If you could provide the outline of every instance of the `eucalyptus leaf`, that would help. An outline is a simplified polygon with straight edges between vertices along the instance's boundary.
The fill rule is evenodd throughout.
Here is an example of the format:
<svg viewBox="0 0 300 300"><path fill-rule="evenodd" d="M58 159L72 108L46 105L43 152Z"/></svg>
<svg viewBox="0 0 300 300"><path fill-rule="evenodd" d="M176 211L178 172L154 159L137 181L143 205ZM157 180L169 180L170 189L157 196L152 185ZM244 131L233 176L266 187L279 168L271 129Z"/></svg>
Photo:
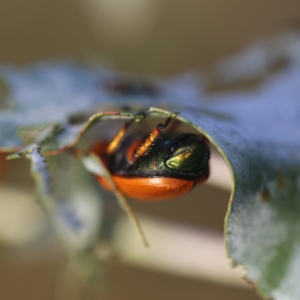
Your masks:
<svg viewBox="0 0 300 300"><path fill-rule="evenodd" d="M60 127L61 131L60 138L55 148L59 149L73 143L80 132L81 128L80 124L84 123L93 113L104 111L122 111L129 106L135 109L148 107L156 105L162 107L179 105L183 97L189 97L192 102L196 103L201 95L195 83L198 77L194 74L185 74L179 77L165 80L147 77L139 78L103 69L68 63L47 63L37 65L27 69L16 69L6 66L0 67L0 152L13 152L36 141L37 137L49 126Z"/></svg>
<svg viewBox="0 0 300 300"><path fill-rule="evenodd" d="M67 249L72 253L85 252L93 248L98 241L99 233L103 230L102 226L103 216L103 200L99 191L99 187L95 179L93 181L92 175L86 172L80 160L63 152L62 154L48 158L49 173L51 173L53 189L52 194L55 198L56 202L56 208L53 216L54 226L58 235Z"/></svg>
<svg viewBox="0 0 300 300"><path fill-rule="evenodd" d="M191 92L197 90L188 84L175 86L172 82L164 85L154 80L152 92L138 85L118 95L111 89L97 86L101 77L99 71L67 65L56 65L38 67L20 72L7 68L2 70L2 76L9 85L11 104L0 110L0 145L4 151L25 147L24 153L31 153L26 146L41 147L41 152L54 154L67 149L79 141L85 131L104 119L133 118L135 112L122 112L122 106L129 106L135 111L151 109L149 114L161 116L166 116L175 111L180 111L178 119L198 129L223 156L231 172L233 181L232 193L225 222L226 246L234 265L243 265L248 271L247 277L256 287L258 293L265 298L289 300L300 299L300 288L298 281L300 274L300 149L300 85L300 68L291 66L270 78L259 89L248 92L228 93L208 96ZM50 124L59 126L60 131L41 145L38 137ZM31 138L21 140L20 129L25 131L35 127L38 134ZM94 110L98 112L88 120ZM107 79L114 76L108 73Z"/></svg>

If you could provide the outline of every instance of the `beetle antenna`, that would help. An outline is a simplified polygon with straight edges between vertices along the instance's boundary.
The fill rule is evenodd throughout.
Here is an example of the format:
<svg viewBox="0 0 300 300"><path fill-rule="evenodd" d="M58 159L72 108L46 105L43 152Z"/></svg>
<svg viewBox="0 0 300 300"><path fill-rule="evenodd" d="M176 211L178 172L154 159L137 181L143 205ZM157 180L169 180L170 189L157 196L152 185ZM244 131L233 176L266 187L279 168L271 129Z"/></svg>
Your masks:
<svg viewBox="0 0 300 300"><path fill-rule="evenodd" d="M132 124L135 123L142 121L146 116L147 115L143 112L138 112L140 113L137 113L134 119L132 119L124 124L122 128L121 128L113 139L109 144L106 150L107 155L108 154L112 154L118 147L122 141L126 133Z"/></svg>
<svg viewBox="0 0 300 300"><path fill-rule="evenodd" d="M145 140L140 147L137 148L133 155L134 159L135 160L144 155L151 146L157 139L160 135L166 128L169 124L172 119L176 117L179 113L180 112L174 112L169 116L163 124L158 124L149 135Z"/></svg>

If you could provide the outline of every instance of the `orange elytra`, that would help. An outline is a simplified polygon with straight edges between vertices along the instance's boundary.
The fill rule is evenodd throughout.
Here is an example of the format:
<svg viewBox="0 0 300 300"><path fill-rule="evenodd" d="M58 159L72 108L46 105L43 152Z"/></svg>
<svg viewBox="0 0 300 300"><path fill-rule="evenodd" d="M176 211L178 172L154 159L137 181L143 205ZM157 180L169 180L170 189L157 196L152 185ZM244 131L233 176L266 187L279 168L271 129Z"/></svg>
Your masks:
<svg viewBox="0 0 300 300"><path fill-rule="evenodd" d="M159 124L150 134L143 138L139 136L126 135L127 130L133 122L126 123L111 142L100 142L95 145L91 151L100 157L106 166L111 175L117 189L126 196L139 200L152 201L171 199L188 193L194 186L206 180L209 175L209 164L210 152L206 141L196 134L186 133L167 133L164 131L170 122L177 114L172 114L163 124ZM112 190L108 181L103 177L97 176L98 182L106 189L110 191Z"/></svg>

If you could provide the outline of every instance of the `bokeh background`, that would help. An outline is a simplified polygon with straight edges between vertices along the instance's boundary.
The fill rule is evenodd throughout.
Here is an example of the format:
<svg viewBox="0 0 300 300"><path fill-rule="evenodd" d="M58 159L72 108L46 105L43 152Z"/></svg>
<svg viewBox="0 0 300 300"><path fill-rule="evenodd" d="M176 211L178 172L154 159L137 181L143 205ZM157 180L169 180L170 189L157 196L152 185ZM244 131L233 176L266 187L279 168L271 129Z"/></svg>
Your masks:
<svg viewBox="0 0 300 300"><path fill-rule="evenodd" d="M0 30L1 44L0 55L1 61L17 64L26 64L43 60L69 58L89 60L113 66L118 69L139 73L156 74L171 74L195 68L206 68L219 59L235 52L246 45L251 41L271 36L292 26L299 17L299 2L294 0L282 1L260 0L248 1L229 0L223 1L175 1L165 0L161 1L115 0L84 0L70 1L64 0L42 1L34 0L22 1L1 0L0 21Z"/></svg>
<svg viewBox="0 0 300 300"><path fill-rule="evenodd" d="M69 59L102 65L135 74L172 75L190 70L200 69L208 73L213 65L218 61L241 50L250 43L274 36L284 31L296 28L300 18L300 2L293 0L284 1L234 0L219 1L209 0L196 1L162 0L79 0L75 1L59 0L46 1L36 0L0 0L0 62L21 66L25 66L42 61ZM39 215L39 208L28 198L20 209L20 202L17 206L16 214L8 214L0 223L5 232L12 232L12 238L1 236L0 257L0 298L5 300L24 299L36 300L54 299L54 286L63 267L64 258L59 251L54 251L51 242L35 243L35 247L24 245L18 241L18 224L22 224L25 213ZM194 278L147 269L113 260L109 260L106 266L105 287L97 299L121 300L180 299L237 299L253 300L258 298L251 290L239 285L228 285L211 281L206 278ZM196 228L206 228L221 235L223 231L223 223L229 197L229 191L205 185L191 193L190 199L180 198L168 203L147 204L130 202L138 212L169 221L187 224ZM29 168L27 162L5 162L5 171L0 180L9 186L12 191L0 190L0 201L32 192L33 184L28 176ZM7 201L8 212L14 210ZM198 201L200 192L203 201ZM35 237L40 236L37 230Z"/></svg>

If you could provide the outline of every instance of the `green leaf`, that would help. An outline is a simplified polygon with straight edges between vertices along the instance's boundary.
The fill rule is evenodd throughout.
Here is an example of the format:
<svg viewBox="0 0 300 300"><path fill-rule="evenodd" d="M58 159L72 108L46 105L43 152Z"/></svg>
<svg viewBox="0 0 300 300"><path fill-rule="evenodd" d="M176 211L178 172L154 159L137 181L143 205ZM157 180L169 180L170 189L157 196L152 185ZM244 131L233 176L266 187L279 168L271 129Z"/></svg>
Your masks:
<svg viewBox="0 0 300 300"><path fill-rule="evenodd" d="M247 277L252 281L256 282L259 293L267 298L280 299L299 299L300 293L296 281L299 275L300 257L299 253L300 241L298 233L300 229L300 182L299 131L300 121L299 115L288 119L280 113L287 109L291 103L275 100L264 102L253 99L251 104L227 102L223 110L231 114L232 119L227 121L208 118L193 111L185 111L180 115L202 131L220 151L231 169L234 182L225 225L226 241L229 255L233 260L234 265L243 264L248 271ZM299 105L295 105L295 109L299 110Z"/></svg>
<svg viewBox="0 0 300 300"><path fill-rule="evenodd" d="M97 68L90 68L69 63L41 64L28 69L19 70L4 66L0 67L0 152L12 152L34 143L43 131L50 126L60 128L60 134L55 143L51 145L50 150L60 150L75 142L82 128L80 125L88 120L91 115L100 111L122 111L126 108L131 107L144 109L155 105L165 107L176 106L185 94L189 94L196 100L199 96L197 88L184 76L166 81L149 78L139 79L122 74Z"/></svg>
<svg viewBox="0 0 300 300"><path fill-rule="evenodd" d="M69 155L63 154L52 157L46 162L45 158L42 156L38 147L33 146L32 150L25 155L31 160L31 173L34 179L37 191L38 203L49 218L53 227L56 231L64 245L69 251L78 253L87 251L95 245L101 228L102 214L102 204L97 185L91 178L92 174L87 174L80 161Z"/></svg>
<svg viewBox="0 0 300 300"><path fill-rule="evenodd" d="M138 88L130 89L125 93L116 95L110 90L96 88L100 77L96 71L69 66L44 67L21 72L7 69L1 73L10 86L10 98L13 104L0 111L0 144L4 150L27 146L20 155L41 146L43 153L55 154L70 147L80 139L85 131L97 122L107 118L134 118L132 113L115 113L117 109L122 111L122 105L145 110L152 106L152 115L165 116L174 111L180 111L179 119L200 131L218 150L223 156L232 174L233 186L225 224L226 244L234 265L243 265L248 271L248 279L254 283L259 294L266 298L289 300L300 298L300 288L297 282L300 275L300 197L300 111L299 92L300 72L299 67L290 67L270 79L258 90L246 93L222 94L206 97L208 101L200 101L201 94L185 93L187 89L184 85L177 88L178 94L171 93L177 90L171 84L161 89L158 80L154 86L157 93L143 94ZM53 135L46 134L46 139L40 139L41 133L50 125L54 125L61 129ZM90 116L98 103L97 113L88 122L83 114ZM37 134L24 138L30 128L36 130ZM108 105L113 111L107 112ZM20 129L26 133L20 135ZM160 110L167 107L168 111Z"/></svg>
<svg viewBox="0 0 300 300"><path fill-rule="evenodd" d="M103 200L99 191L99 187L97 183L93 178L92 174L86 172L80 160L75 157L71 156L67 153L63 153L59 155L47 158L49 172L53 187L51 193L55 200L56 205L53 214L53 222L58 236L67 250L73 253L83 253L93 248L98 241L99 235L102 229L103 213Z"/></svg>
<svg viewBox="0 0 300 300"><path fill-rule="evenodd" d="M204 133L222 154L232 173L233 181L232 195L230 200L225 224L226 242L229 255L232 259L234 265L244 265L248 272L247 278L254 283L259 294L267 299L300 299L300 289L297 281L300 275L300 235L300 169L300 104L298 100L298 90L299 70L291 68L285 73L272 78L260 91L247 94L225 95L216 97L225 102L210 105L212 111L221 113L224 117L213 117L188 109L184 110L180 116Z"/></svg>

